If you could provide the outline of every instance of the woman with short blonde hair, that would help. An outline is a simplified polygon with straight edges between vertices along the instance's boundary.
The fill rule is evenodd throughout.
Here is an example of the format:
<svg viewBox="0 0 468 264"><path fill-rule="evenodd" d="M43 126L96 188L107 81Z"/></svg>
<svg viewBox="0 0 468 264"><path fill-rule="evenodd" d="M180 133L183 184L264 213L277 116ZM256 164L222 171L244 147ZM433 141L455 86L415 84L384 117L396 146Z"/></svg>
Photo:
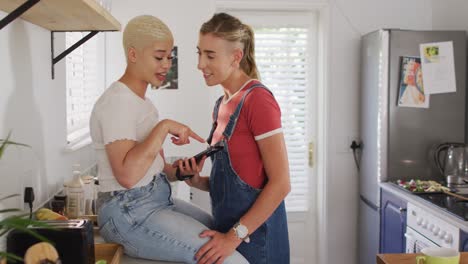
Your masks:
<svg viewBox="0 0 468 264"><path fill-rule="evenodd" d="M93 109L90 122L91 137L97 153L100 188L98 200L98 221L101 234L106 241L123 245L125 253L133 257L157 260L196 263L193 256L208 239L199 237L202 231L212 226L212 219L210 215L189 203L172 197L169 181L177 181L176 168L165 162L162 145L166 137L170 135L172 142L177 145L188 144L190 137L204 143L204 140L185 125L169 119L159 120L158 110L146 95L148 84L158 88L163 82L171 66L173 43L172 33L162 21L152 16L145 15L134 18L127 24L123 34L123 42L127 63L126 71L121 78L110 86L97 101ZM192 161L183 167L182 176L197 173L201 169ZM248 263L238 252L227 259L228 263Z"/></svg>

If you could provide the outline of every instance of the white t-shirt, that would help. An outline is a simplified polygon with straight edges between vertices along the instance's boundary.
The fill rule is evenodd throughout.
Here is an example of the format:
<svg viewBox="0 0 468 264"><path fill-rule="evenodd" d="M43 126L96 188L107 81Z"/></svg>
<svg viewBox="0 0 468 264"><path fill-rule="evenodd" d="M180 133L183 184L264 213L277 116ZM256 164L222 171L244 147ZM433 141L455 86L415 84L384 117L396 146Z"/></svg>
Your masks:
<svg viewBox="0 0 468 264"><path fill-rule="evenodd" d="M101 96L97 101L92 111L90 121L90 131L93 148L96 150L98 166L99 192L106 192L127 189L119 184L114 176L112 169L105 150L105 145L113 142L117 140L132 140L138 142L142 142L149 134L154 127L159 121L159 112L149 98L142 99L123 83L119 82L114 82ZM158 174L164 169L164 161L159 153L144 176L133 188L144 186L150 183L154 175Z"/></svg>

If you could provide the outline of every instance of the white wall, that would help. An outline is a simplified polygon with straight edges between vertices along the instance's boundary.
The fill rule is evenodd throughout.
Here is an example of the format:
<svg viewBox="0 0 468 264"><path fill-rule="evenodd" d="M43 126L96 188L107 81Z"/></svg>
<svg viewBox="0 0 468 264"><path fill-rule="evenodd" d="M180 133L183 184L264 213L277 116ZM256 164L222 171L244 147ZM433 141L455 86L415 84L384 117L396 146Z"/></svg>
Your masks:
<svg viewBox="0 0 468 264"><path fill-rule="evenodd" d="M94 155L89 146L73 153L67 153L63 151L66 145L66 115L64 75L64 64L62 60L56 67L56 80L51 80L51 54L50 31L27 22L21 19L17 19L0 31L0 79L2 83L0 90L0 138L5 138L9 131L13 131L12 140L32 145L32 149L9 147L0 162L0 197L16 193L22 194L25 186L33 186L36 194L36 207L44 202L63 185L64 178L71 177L72 164L79 163L85 168L89 167L94 161ZM22 196L4 203L8 206L23 207ZM6 17L6 13L0 11L0 18Z"/></svg>
<svg viewBox="0 0 468 264"><path fill-rule="evenodd" d="M438 30L468 30L468 17L466 14L468 11L468 2L464 0L446 0L442 1L432 0L432 17L433 29Z"/></svg>

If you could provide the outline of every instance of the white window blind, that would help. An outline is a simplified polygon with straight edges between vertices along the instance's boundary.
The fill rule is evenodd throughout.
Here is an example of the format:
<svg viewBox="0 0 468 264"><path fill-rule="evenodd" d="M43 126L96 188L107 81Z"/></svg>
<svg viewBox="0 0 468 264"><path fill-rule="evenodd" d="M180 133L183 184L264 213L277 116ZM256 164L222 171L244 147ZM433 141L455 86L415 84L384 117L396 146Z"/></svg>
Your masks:
<svg viewBox="0 0 468 264"><path fill-rule="evenodd" d="M281 108L283 129L288 152L291 181L291 191L286 200L287 211L304 211L308 209L309 176L308 161L308 147L307 118L308 106L307 101L309 68L308 45L309 32L307 27L300 27L276 26L274 27L254 27L255 35L255 55L262 82L273 92Z"/></svg>
<svg viewBox="0 0 468 264"><path fill-rule="evenodd" d="M98 63L97 40L95 36L66 56L66 86L67 94L66 98L67 102L67 143L70 148L77 144L90 142L89 131L89 120L93 105L102 92L102 88L98 84ZM70 47L90 32L66 32L66 48Z"/></svg>

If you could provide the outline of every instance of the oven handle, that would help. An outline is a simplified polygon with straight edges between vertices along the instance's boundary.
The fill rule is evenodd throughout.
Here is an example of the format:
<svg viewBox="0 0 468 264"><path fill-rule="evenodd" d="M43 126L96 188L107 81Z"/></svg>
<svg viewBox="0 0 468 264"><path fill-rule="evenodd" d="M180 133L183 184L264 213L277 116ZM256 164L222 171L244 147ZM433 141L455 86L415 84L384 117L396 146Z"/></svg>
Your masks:
<svg viewBox="0 0 468 264"><path fill-rule="evenodd" d="M408 243L408 241L412 241L414 240L412 235L409 233L405 232L404 236L407 238L407 242L405 243ZM416 243L413 244L412 252L408 252L407 244L406 247L406 253L416 253Z"/></svg>
<svg viewBox="0 0 468 264"><path fill-rule="evenodd" d="M407 233L405 233L404 236L409 239L412 239L413 237L411 234Z"/></svg>

